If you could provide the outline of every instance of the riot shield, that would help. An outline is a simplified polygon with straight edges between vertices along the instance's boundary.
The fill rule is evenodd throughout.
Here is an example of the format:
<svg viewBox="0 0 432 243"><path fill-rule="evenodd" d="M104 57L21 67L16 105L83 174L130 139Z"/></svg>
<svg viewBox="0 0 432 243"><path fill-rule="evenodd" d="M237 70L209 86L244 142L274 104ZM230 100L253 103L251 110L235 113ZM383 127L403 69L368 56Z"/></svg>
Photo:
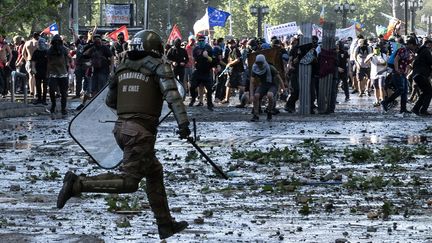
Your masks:
<svg viewBox="0 0 432 243"><path fill-rule="evenodd" d="M112 109L105 104L105 100L109 89L107 84L73 119L72 119L69 125L69 133L71 136L77 143L101 168L110 169L117 167L121 162L123 156L123 152L117 144L114 136L112 133L117 118L116 111ZM170 112L168 105L165 101L164 103L161 117L167 116ZM181 96L184 97L186 93L182 85L177 81L177 86Z"/></svg>

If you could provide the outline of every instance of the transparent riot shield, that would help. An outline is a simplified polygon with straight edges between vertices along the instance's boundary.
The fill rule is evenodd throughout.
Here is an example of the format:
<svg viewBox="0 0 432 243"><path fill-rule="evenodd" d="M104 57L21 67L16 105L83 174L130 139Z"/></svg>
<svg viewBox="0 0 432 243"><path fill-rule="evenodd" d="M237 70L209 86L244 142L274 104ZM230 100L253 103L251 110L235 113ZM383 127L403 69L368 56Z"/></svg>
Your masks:
<svg viewBox="0 0 432 243"><path fill-rule="evenodd" d="M111 169L117 167L121 162L123 156L123 152L117 144L112 133L117 118L116 111L112 109L105 104L105 100L109 89L107 85L70 121L69 128L69 133L71 136L84 151L102 168ZM164 102L161 119L171 113L166 102ZM182 85L178 81L177 84L181 97L184 97L186 93Z"/></svg>

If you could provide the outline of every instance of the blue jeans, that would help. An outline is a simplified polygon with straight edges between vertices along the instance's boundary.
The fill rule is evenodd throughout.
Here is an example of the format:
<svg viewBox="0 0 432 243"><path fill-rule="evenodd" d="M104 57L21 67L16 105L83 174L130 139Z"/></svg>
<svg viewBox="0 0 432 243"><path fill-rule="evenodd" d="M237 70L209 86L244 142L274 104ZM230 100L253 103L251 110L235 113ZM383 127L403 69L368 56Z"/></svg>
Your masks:
<svg viewBox="0 0 432 243"><path fill-rule="evenodd" d="M395 100L400 96L401 96L400 112L401 111L406 111L406 107L408 94L408 81L405 75L406 74L398 74L393 72L392 75L392 82L395 88L395 91L386 101L387 104L391 103Z"/></svg>

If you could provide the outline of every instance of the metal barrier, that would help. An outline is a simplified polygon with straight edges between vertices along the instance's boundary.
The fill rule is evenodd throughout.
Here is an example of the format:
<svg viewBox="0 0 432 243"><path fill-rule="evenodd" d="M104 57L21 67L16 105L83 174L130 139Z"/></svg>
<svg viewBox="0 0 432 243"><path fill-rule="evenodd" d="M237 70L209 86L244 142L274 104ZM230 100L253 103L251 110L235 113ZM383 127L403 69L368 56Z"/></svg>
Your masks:
<svg viewBox="0 0 432 243"><path fill-rule="evenodd" d="M312 68L311 64L299 64L299 74L298 78L299 86L299 114L303 115L307 115L311 114L311 88ZM304 45L312 42L312 23L302 23L300 27L301 31L304 34L300 41L299 45Z"/></svg>
<svg viewBox="0 0 432 243"><path fill-rule="evenodd" d="M27 84L28 78L26 74L16 71L12 71L11 76L11 102L15 102L15 85L17 78L21 78L24 79L24 83L23 88L24 88L23 92L24 96L24 103L26 104L28 103Z"/></svg>

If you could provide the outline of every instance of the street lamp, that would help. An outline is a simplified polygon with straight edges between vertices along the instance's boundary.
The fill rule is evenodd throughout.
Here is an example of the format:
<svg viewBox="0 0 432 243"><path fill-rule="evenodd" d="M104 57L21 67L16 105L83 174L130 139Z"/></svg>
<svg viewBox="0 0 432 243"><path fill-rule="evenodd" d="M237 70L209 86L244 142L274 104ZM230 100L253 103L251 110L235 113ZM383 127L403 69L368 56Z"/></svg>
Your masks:
<svg viewBox="0 0 432 243"><path fill-rule="evenodd" d="M432 33L432 16L428 15L422 15L421 18L421 22L426 23L427 25L427 34L429 37Z"/></svg>
<svg viewBox="0 0 432 243"><path fill-rule="evenodd" d="M349 12L353 13L356 9L356 5L353 3L349 3L347 2L349 1L345 0L345 2L340 4L339 3L335 4L334 9L336 13L342 13L342 28L346 28L347 15Z"/></svg>
<svg viewBox="0 0 432 243"><path fill-rule="evenodd" d="M250 8L250 13L258 18L258 37L262 37L262 25L263 17L270 12L270 11L269 7L264 5L265 6L257 5L252 5Z"/></svg>
<svg viewBox="0 0 432 243"><path fill-rule="evenodd" d="M408 3L408 7L411 12L411 32L415 32L415 22L416 12L417 10L421 10L423 7L423 0L409 0Z"/></svg>

